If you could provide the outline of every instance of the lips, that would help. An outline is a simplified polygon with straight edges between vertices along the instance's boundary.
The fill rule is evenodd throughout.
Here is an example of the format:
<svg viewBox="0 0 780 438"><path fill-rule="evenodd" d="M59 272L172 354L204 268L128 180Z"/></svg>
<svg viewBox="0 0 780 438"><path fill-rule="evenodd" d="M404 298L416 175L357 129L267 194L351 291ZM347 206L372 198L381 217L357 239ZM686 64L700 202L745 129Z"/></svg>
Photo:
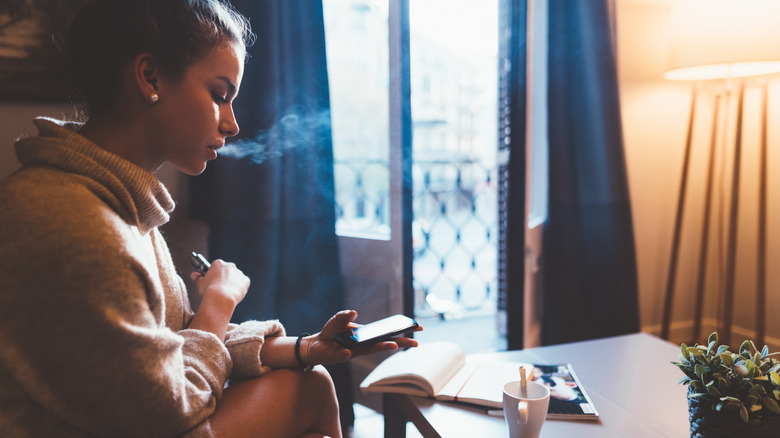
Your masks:
<svg viewBox="0 0 780 438"><path fill-rule="evenodd" d="M209 159L212 160L217 158L218 156L217 150L223 146L221 145L211 145L207 148L211 151Z"/></svg>

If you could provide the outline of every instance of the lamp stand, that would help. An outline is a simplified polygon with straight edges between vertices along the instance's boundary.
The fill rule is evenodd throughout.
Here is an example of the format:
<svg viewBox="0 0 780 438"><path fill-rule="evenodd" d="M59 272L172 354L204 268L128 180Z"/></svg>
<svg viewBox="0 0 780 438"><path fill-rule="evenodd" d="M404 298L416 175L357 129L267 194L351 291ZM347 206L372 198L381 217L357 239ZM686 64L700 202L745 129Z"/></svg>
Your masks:
<svg viewBox="0 0 780 438"><path fill-rule="evenodd" d="M691 105L686 139L678 199L670 258L662 320L662 326L661 337L668 340L669 336L673 300L674 296L674 288L679 251L686 191L692 144L692 139L697 99L697 91L695 83L692 89Z"/></svg>
<svg viewBox="0 0 780 438"><path fill-rule="evenodd" d="M736 261L739 202L740 175L742 152L742 133L744 114L745 86L741 80L737 86L737 105L730 202L729 209L724 288L721 303L719 328L721 342L728 344L731 339L733 323L733 310L735 298ZM759 181L756 302L756 343L763 345L765 336L766 304L766 246L767 172L767 122L768 88L765 82L762 87L761 124L759 162ZM730 96L729 89L715 94L712 123L700 240L697 286L695 299L693 339L701 339L703 311L710 229L711 208L716 150L719 127L721 98ZM696 85L694 85L682 169L674 227L662 319L661 337L669 339L674 296L674 289L678 264L686 193L691 161L692 135L698 96Z"/></svg>
<svg viewBox="0 0 780 438"><path fill-rule="evenodd" d="M756 341L759 346L765 345L766 296L766 245L767 235L766 231L767 223L766 217L767 213L767 168L768 164L767 141L768 81L764 81L761 88L762 93L761 116L760 152L759 161L759 208L757 246L757 273L756 296Z"/></svg>
<svg viewBox="0 0 780 438"><path fill-rule="evenodd" d="M737 117L735 128L735 134L731 192L727 248L727 252L723 315L723 326L720 337L725 345L730 343L733 320L733 311L736 265L736 253L738 222L740 169L742 150L742 128L744 104L744 82L741 80L738 88Z"/></svg>

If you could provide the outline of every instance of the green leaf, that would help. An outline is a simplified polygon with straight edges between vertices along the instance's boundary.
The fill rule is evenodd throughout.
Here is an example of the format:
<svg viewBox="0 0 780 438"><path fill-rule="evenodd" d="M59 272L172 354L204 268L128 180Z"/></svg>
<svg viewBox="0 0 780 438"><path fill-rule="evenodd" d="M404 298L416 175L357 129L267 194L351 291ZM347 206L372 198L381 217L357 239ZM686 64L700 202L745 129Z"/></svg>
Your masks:
<svg viewBox="0 0 780 438"><path fill-rule="evenodd" d="M761 352L761 358L763 359L767 357L768 357L769 353L768 346L766 345L765 344Z"/></svg>
<svg viewBox="0 0 780 438"><path fill-rule="evenodd" d="M749 374L748 374L751 379L754 375L755 377L756 369L755 363L751 360L747 360L745 365L746 365Z"/></svg>
<svg viewBox="0 0 780 438"><path fill-rule="evenodd" d="M707 348L706 353L709 355L717 345L717 342L715 341L710 341Z"/></svg>
<svg viewBox="0 0 780 438"><path fill-rule="evenodd" d="M712 357L710 364L711 368L714 369L720 368L722 362L719 356L715 355L716 356Z"/></svg>
<svg viewBox="0 0 780 438"><path fill-rule="evenodd" d="M762 398L762 403L765 408L771 412L776 414L780 414L780 407L775 400L769 397L766 397Z"/></svg>
<svg viewBox="0 0 780 438"><path fill-rule="evenodd" d="M713 342L717 343L718 341L718 336L717 332L713 332L709 335L708 339L708 343L713 343Z"/></svg>
<svg viewBox="0 0 780 438"><path fill-rule="evenodd" d="M739 349L740 353L747 351L749 352L751 343L750 342L749 340L744 340Z"/></svg>
<svg viewBox="0 0 780 438"><path fill-rule="evenodd" d="M717 355L720 355L728 350L728 345L720 345L717 350Z"/></svg>
<svg viewBox="0 0 780 438"><path fill-rule="evenodd" d="M749 375L749 371L747 367L744 362L734 365L735 372L736 371L739 375L743 376L747 376Z"/></svg>
<svg viewBox="0 0 780 438"><path fill-rule="evenodd" d="M749 416L747 410L744 405L742 405L739 410L740 418L741 418L743 422L747 423L749 419Z"/></svg>
<svg viewBox="0 0 780 438"><path fill-rule="evenodd" d="M708 393L713 397L719 398L723 396L722 395L720 391L713 385L708 385L707 388Z"/></svg>
<svg viewBox="0 0 780 438"><path fill-rule="evenodd" d="M678 384L689 384L691 381L690 377L686 376L682 378L678 381Z"/></svg>
<svg viewBox="0 0 780 438"><path fill-rule="evenodd" d="M717 382L717 387L721 393L727 393L729 390L729 384L727 380L722 378L716 380Z"/></svg>
<svg viewBox="0 0 780 438"><path fill-rule="evenodd" d="M770 371L768 374L771 382L773 386L780 386L780 374L779 374L775 371Z"/></svg>
<svg viewBox="0 0 780 438"><path fill-rule="evenodd" d="M733 367L734 363L731 353L724 352L719 355L720 358L723 363L724 364L729 367Z"/></svg>
<svg viewBox="0 0 780 438"><path fill-rule="evenodd" d="M719 410L725 409L733 411L738 410L742 405L741 401L733 397L721 397L718 406Z"/></svg>
<svg viewBox="0 0 780 438"><path fill-rule="evenodd" d="M703 380L703 376L706 372L704 365L700 364L696 364L694 368L694 371L697 376Z"/></svg>

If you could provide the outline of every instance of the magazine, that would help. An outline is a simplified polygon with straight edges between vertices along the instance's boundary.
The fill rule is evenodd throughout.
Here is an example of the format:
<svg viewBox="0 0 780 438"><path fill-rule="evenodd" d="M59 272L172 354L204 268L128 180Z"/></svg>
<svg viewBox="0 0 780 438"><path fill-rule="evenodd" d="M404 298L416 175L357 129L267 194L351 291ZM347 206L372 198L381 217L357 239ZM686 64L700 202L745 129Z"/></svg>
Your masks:
<svg viewBox="0 0 780 438"><path fill-rule="evenodd" d="M520 379L520 366L525 370L527 379L540 381L552 389L548 419L596 419L598 414L569 364L545 365L487 360L482 356L467 356L457 344L447 341L437 341L396 353L378 365L361 383L360 388L363 392L391 392L471 404L495 410L503 409L503 387L506 382Z"/></svg>
<svg viewBox="0 0 780 438"><path fill-rule="evenodd" d="M594 405L579 381L571 365L567 364L544 365L534 364L534 374L532 379L550 387L551 393L550 401L547 419L572 419L581 420L586 419L597 420L599 415Z"/></svg>

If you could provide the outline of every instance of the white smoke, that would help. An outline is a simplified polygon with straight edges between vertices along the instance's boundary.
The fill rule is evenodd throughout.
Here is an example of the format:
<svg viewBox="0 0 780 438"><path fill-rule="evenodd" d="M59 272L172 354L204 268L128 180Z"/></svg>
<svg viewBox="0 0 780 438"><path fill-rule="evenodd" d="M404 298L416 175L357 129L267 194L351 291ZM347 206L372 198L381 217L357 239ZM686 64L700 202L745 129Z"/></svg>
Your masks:
<svg viewBox="0 0 780 438"><path fill-rule="evenodd" d="M321 110L317 112L287 111L274 126L266 131L260 131L251 137L243 138L230 143L218 151L219 155L239 159L249 158L255 164L260 164L268 159L282 156L286 151L310 145L317 142L321 142L325 136L329 136L330 128L330 110Z"/></svg>

